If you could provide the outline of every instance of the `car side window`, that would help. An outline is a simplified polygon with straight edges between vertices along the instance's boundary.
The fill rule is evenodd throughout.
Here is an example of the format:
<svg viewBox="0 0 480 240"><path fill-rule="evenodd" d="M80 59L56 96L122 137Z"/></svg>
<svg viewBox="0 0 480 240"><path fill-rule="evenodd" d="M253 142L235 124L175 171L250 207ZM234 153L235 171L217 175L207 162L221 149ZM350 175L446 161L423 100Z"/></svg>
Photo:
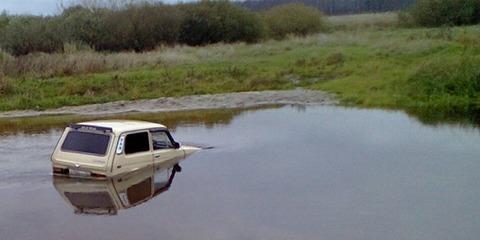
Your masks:
<svg viewBox="0 0 480 240"><path fill-rule="evenodd" d="M149 140L148 132L142 132L140 133L130 134L126 136L125 141L125 154L131 154L150 151L150 147Z"/></svg>
<svg viewBox="0 0 480 240"><path fill-rule="evenodd" d="M174 146L168 135L165 131L154 131L156 132L151 132L152 136L153 146L154 150L169 149L174 148Z"/></svg>

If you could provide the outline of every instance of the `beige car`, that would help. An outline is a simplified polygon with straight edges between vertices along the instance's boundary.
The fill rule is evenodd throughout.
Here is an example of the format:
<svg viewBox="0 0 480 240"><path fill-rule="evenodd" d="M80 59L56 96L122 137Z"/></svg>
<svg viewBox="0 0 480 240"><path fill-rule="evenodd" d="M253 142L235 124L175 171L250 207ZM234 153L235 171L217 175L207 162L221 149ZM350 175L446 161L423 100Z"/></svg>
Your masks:
<svg viewBox="0 0 480 240"><path fill-rule="evenodd" d="M171 186L176 174L182 170L178 164L178 160L174 160L154 165L123 175L103 180L93 179L71 178L63 176L54 176L53 184L60 195L74 210L75 214L96 215L117 215L120 210L134 207L144 203L169 190Z"/></svg>
<svg viewBox="0 0 480 240"><path fill-rule="evenodd" d="M57 174L90 177L110 177L131 172L151 165L161 163L173 159L184 158L200 149L194 147L182 146L174 140L166 127L160 124L140 121L108 120L103 121L96 121L73 124L66 128L59 141L52 156L53 173Z"/></svg>

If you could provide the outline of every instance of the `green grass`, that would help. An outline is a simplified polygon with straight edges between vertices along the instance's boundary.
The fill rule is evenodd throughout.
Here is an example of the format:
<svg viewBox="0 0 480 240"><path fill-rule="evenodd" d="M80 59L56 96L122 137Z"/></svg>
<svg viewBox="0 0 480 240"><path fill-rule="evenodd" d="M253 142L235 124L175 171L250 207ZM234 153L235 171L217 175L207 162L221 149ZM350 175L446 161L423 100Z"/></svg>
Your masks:
<svg viewBox="0 0 480 240"><path fill-rule="evenodd" d="M479 97L478 93L480 81L479 63L480 43L470 44L479 40L479 26L448 29L421 29L384 31L370 34L368 45L359 46L349 51L350 60L344 67L354 74L336 80L318 84L313 87L337 93L345 104L372 107L378 107L412 109L436 109L440 111L464 111L474 109L478 109Z"/></svg>
<svg viewBox="0 0 480 240"><path fill-rule="evenodd" d="M135 59L135 64L104 68L98 73L78 73L68 76L60 74L52 76L35 73L7 77L1 95L0 110L27 109L42 109L102 102L200 94L278 89L290 89L298 87L323 90L337 94L343 104L367 107L378 107L416 111L423 109L446 112L469 112L479 110L480 70L480 26L425 29L404 29L393 27L380 29L371 28L355 31L347 30L277 41L271 41L255 44L220 44L197 48L179 47L162 49L146 54L123 54L126 59ZM106 65L113 58L119 63L118 55L113 53L104 57Z"/></svg>
<svg viewBox="0 0 480 240"><path fill-rule="evenodd" d="M200 94L244 91L251 90L286 89L291 87L287 81L280 80L269 72L262 73L229 63L216 63L214 67L203 64L198 64L194 66L179 66L160 69L153 68L95 74L65 77L57 77L45 79L32 78L16 79L13 93L3 97L0 103L0 109L4 110L37 108L41 109L71 105L77 105L106 102L126 99L131 100L162 97L167 96L178 96Z"/></svg>

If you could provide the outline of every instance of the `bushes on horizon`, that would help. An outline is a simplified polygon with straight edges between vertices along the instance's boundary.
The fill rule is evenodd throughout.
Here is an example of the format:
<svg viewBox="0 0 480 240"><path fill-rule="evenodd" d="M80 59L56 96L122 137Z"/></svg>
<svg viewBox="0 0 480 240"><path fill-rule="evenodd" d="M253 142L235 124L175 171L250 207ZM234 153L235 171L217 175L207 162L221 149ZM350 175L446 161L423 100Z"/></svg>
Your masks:
<svg viewBox="0 0 480 240"><path fill-rule="evenodd" d="M161 44L174 44L178 39L180 26L182 18L181 12L175 7L163 5L154 5L146 3L141 5L130 5L123 9L114 11L105 9L97 9L94 11L81 7L75 7L64 12L64 22L66 31L69 31L69 42L83 42L98 51L121 51L130 50L141 51L150 50Z"/></svg>
<svg viewBox="0 0 480 240"><path fill-rule="evenodd" d="M447 25L461 25L476 24L480 22L480 0L419 0L405 12L401 13L400 18L404 25L415 25L429 27L435 27Z"/></svg>
<svg viewBox="0 0 480 240"><path fill-rule="evenodd" d="M2 33L4 28L9 24L9 18L7 14L5 13L7 12L2 12L4 13L0 14L0 34L4 34Z"/></svg>
<svg viewBox="0 0 480 240"><path fill-rule="evenodd" d="M240 41L251 42L255 42L262 38L264 30L260 19L253 13L241 7L235 5L227 1L201 1L203 2L182 5L181 8L185 13L180 32L180 42L192 45L201 45L222 42L227 42L227 43Z"/></svg>
<svg viewBox="0 0 480 240"><path fill-rule="evenodd" d="M267 37L281 38L289 34L304 35L318 32L324 29L324 18L322 13L316 9L300 4L288 4L276 7L261 14L255 13L227 0L204 0L199 2L173 5L168 5L152 2L139 2L114 8L108 8L99 6L87 7L80 5L74 6L64 9L60 15L44 17L40 16L10 16L4 13L0 15L0 48L15 56L24 55L36 52L53 53L61 53L65 51L65 45L70 47L67 51L71 51L72 46L81 46L99 51L113 52L128 51L148 51L163 45L184 44L196 46L221 42L230 43L240 41L250 43L259 41Z"/></svg>
<svg viewBox="0 0 480 240"><path fill-rule="evenodd" d="M8 25L3 29L3 34L1 40L1 47L7 51L14 55L24 55L33 52L40 52L51 53L61 51L63 47L63 42L59 28L59 24L58 20L52 17L24 16L19 17L12 17L9 21Z"/></svg>
<svg viewBox="0 0 480 240"><path fill-rule="evenodd" d="M128 44L136 50L150 50L161 44L173 44L177 42L179 37L181 24L183 19L183 13L176 7L165 5L152 5L147 4L139 6L131 6L125 10L125 16L132 18L130 23L133 28Z"/></svg>
<svg viewBox="0 0 480 240"><path fill-rule="evenodd" d="M307 6L302 3L291 3L277 6L265 11L262 14L264 20L269 30L269 35L274 38L279 39L283 38L288 35L298 35L303 36L314 33L320 32L325 29L325 21L323 13L315 8Z"/></svg>
<svg viewBox="0 0 480 240"><path fill-rule="evenodd" d="M93 49L97 49L98 43L104 41L105 35L107 34L106 27L104 22L107 17L108 11L106 10L98 9L94 11L84 8L80 6L76 6L64 10L61 16L62 25L62 29L64 33L64 41L69 43L74 42L82 43L88 45Z"/></svg>

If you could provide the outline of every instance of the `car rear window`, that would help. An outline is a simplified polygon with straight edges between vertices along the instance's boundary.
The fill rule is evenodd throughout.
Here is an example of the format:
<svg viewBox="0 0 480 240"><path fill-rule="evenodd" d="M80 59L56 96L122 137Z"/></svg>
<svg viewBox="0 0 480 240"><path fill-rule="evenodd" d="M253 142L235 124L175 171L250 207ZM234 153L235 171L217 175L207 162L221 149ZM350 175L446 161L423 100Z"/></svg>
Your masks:
<svg viewBox="0 0 480 240"><path fill-rule="evenodd" d="M81 153L100 155L104 155L106 154L110 138L110 136L102 134L74 131L70 131L66 137L62 146L62 151L80 152Z"/></svg>

